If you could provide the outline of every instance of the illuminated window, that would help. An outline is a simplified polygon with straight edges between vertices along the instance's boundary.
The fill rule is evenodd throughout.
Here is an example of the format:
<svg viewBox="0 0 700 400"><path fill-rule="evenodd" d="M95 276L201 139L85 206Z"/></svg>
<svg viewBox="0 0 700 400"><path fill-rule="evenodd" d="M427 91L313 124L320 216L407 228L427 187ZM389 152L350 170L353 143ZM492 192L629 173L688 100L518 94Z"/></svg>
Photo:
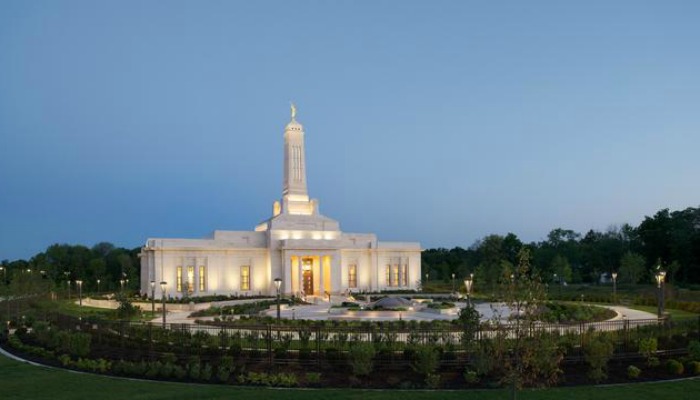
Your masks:
<svg viewBox="0 0 700 400"><path fill-rule="evenodd" d="M386 286L391 286L391 267L388 263L386 266Z"/></svg>
<svg viewBox="0 0 700 400"><path fill-rule="evenodd" d="M356 265L353 264L348 266L348 287L352 288L356 288L357 284Z"/></svg>
<svg viewBox="0 0 700 400"><path fill-rule="evenodd" d="M182 266L178 266L177 269L176 288L176 289L178 292L182 292Z"/></svg>
<svg viewBox="0 0 700 400"><path fill-rule="evenodd" d="M392 275L392 286L398 286L399 284L399 266L398 264L394 264L393 266Z"/></svg>
<svg viewBox="0 0 700 400"><path fill-rule="evenodd" d="M200 266L199 269L199 291L206 291L206 267L204 266Z"/></svg>
<svg viewBox="0 0 700 400"><path fill-rule="evenodd" d="M242 266L241 269L240 289L243 290L250 290L250 267L248 266Z"/></svg>
<svg viewBox="0 0 700 400"><path fill-rule="evenodd" d="M194 290L194 278L195 280L194 271L194 266L188 266L187 269L187 289L188 293L192 293Z"/></svg>
<svg viewBox="0 0 700 400"><path fill-rule="evenodd" d="M408 286L408 266L407 264L403 264L401 267L401 285L404 286Z"/></svg>

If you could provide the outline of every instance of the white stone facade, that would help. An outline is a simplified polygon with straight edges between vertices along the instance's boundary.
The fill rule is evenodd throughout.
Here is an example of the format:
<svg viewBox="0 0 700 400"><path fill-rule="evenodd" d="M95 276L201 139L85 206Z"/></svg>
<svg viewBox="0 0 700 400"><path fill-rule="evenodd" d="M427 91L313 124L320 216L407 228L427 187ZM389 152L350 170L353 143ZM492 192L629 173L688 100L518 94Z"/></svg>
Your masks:
<svg viewBox="0 0 700 400"><path fill-rule="evenodd" d="M187 291L192 296L220 294L249 295L276 294L274 279L282 278L282 291L285 295L320 296L367 290L375 291L384 290L415 289L420 279L421 261L421 244L413 242L379 242L374 234L342 233L338 222L320 214L317 200L308 197L305 165L304 131L302 125L296 122L294 110L291 122L286 126L284 136L284 179L282 200L273 202L273 217L258 225L254 231L214 231L210 237L202 239L148 239L141 252L141 293L150 295L150 281L156 281L156 296L160 295L159 282L167 281L168 295L179 298Z"/></svg>

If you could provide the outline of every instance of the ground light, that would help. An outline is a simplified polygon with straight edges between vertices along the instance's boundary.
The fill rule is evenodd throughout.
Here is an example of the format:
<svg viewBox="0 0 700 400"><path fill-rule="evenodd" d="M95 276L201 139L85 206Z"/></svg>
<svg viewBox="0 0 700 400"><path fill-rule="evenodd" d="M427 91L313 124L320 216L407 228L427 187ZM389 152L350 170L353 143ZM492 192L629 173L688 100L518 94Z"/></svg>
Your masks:
<svg viewBox="0 0 700 400"><path fill-rule="evenodd" d="M657 314L658 318L662 318L664 310L664 291L663 289L666 272L659 269L655 276L657 284L658 292L658 305Z"/></svg>
<svg viewBox="0 0 700 400"><path fill-rule="evenodd" d="M473 280L471 276L470 277L470 278L464 280L467 296L467 303L470 308L471 306L471 304L470 295L473 283Z"/></svg>

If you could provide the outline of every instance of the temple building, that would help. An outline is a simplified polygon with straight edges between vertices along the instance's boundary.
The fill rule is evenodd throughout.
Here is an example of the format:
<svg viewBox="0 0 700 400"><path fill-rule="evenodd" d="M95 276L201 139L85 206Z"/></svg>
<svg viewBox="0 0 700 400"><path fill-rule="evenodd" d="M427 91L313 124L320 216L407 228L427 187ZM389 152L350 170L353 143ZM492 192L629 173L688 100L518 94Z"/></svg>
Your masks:
<svg viewBox="0 0 700 400"><path fill-rule="evenodd" d="M296 121L296 109L292 105L292 116L284 131L284 181L281 201L275 201L272 208L272 217L262 222L252 231L232 231L216 230L207 238L197 239L149 238L141 251L141 293L151 295L150 282L167 282L167 294L172 297L212 295L216 294L253 295L276 293L275 278L282 279L281 290L285 295L314 296L337 295L351 292L408 289L415 289L420 279L421 261L421 248L418 242L382 242L372 233L346 233L341 231L339 222L319 213L319 201L308 196L303 125Z"/></svg>

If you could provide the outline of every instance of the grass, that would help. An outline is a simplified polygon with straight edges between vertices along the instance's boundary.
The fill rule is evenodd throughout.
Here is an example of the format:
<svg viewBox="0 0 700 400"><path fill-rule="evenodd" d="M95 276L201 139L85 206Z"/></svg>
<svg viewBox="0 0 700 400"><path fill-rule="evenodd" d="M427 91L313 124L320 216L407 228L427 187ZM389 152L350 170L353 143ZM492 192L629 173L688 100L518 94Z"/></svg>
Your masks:
<svg viewBox="0 0 700 400"><path fill-rule="evenodd" d="M269 400L295 400L322 399L345 400L383 400L397 397L397 391L372 391L343 389L305 390L254 388L242 388L218 385L202 385L179 383L135 381L110 377L76 373L33 366L0 356L0 399L35 399L68 400L97 398L101 400L122 399L140 400L161 399L232 399L243 400L265 398ZM681 381L597 387L558 388L542 390L526 390L519 393L517 398L525 400L552 400L564 398L574 400L597 398L626 399L648 399L671 398L678 400L693 399L700 390L700 379ZM400 396L405 400L459 399L492 400L508 398L510 394L504 390L475 390L471 391L446 391L442 392L420 391L401 392Z"/></svg>
<svg viewBox="0 0 700 400"><path fill-rule="evenodd" d="M57 312L66 315L77 317L83 316L83 318L96 317L103 319L113 319L115 315L116 311L114 310L94 307L90 307L85 305L81 306L75 303L74 299L70 301L66 300L43 300L40 306L43 310L51 312ZM140 320L149 321L155 318L150 310L135 314L131 319L136 321ZM156 316L160 315L157 311Z"/></svg>
<svg viewBox="0 0 700 400"><path fill-rule="evenodd" d="M693 318L693 317L697 318L700 314L690 312L682 310L665 308L665 312L669 314L673 320L674 319ZM628 305L626 307L637 310L649 312L653 314L657 314L657 307L653 306Z"/></svg>

